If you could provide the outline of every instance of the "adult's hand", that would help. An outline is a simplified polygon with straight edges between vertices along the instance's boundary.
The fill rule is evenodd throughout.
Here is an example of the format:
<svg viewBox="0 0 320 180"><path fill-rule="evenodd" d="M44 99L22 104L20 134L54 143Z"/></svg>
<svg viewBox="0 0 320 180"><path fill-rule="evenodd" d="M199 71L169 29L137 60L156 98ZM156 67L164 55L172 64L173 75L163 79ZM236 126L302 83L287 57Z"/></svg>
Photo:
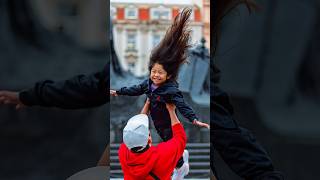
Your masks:
<svg viewBox="0 0 320 180"><path fill-rule="evenodd" d="M176 108L176 106L175 105L170 103L166 103L166 107L169 112L174 112Z"/></svg>
<svg viewBox="0 0 320 180"><path fill-rule="evenodd" d="M149 114L150 106L150 101L148 97L144 105L142 110L141 110L140 114L147 114L148 115Z"/></svg>
<svg viewBox="0 0 320 180"><path fill-rule="evenodd" d="M176 124L180 123L180 122L177 116L175 111L176 107L175 105L170 103L166 103L166 107L169 113L171 121L171 125L174 126Z"/></svg>
<svg viewBox="0 0 320 180"><path fill-rule="evenodd" d="M20 101L19 96L19 92L9 91L0 91L0 104L10 104L15 105L15 107L17 110L22 108L26 106Z"/></svg>

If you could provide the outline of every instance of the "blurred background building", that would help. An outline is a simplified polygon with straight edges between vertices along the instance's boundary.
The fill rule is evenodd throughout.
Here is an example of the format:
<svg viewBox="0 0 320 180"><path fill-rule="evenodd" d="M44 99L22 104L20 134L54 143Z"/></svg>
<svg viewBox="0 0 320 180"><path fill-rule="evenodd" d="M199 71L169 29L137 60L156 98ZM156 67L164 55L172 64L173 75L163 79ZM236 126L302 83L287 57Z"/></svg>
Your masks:
<svg viewBox="0 0 320 180"><path fill-rule="evenodd" d="M205 41L206 39L206 43L205 45L209 50L210 53L210 0L203 0L202 7L201 5L202 9L203 15L202 14L204 24L203 29L203 34Z"/></svg>
<svg viewBox="0 0 320 180"><path fill-rule="evenodd" d="M125 86L130 86L138 84L148 77L149 73L148 67L150 54L152 50L161 40L177 14L184 8L188 7L192 9L191 20L189 27L191 31L191 41L192 47L187 51L189 64L186 64L181 67L178 80L180 89L183 93L184 99L194 110L201 121L209 123L210 117L210 97L209 90L210 80L209 65L210 57L209 52L205 38L210 39L208 21L208 2L204 9L202 1L182 0L158 0L154 1L140 0L111 0L110 12L113 24L113 33L115 50L118 55L112 61L111 65L110 82L111 89L118 89ZM119 145L122 141L122 131L128 119L134 115L139 113L144 104L146 97L143 95L138 97L121 96L115 97L110 97L110 122L111 162L110 166L112 178L119 178L123 177L117 154ZM209 178L210 172L210 158L209 129L195 127L184 118L179 116L183 123L187 133L188 141L187 148L190 154L190 172L188 178ZM154 144L162 141L154 128L151 120L151 132ZM207 23L203 18L205 13L207 13Z"/></svg>
<svg viewBox="0 0 320 180"><path fill-rule="evenodd" d="M148 72L148 68L149 56L152 49L160 42L175 16L185 7L193 9L190 26L189 26L192 31L192 39L191 43L195 44L199 43L203 35L203 28L204 24L203 17L203 8L196 4L190 0L173 1L167 0L168 1L158 0L154 1L144 0L111 0L111 8L110 6L112 20L114 25L113 32L114 30L115 48L120 60L120 63L124 70L128 70L136 76L145 76ZM209 8L206 4L206 10ZM208 29L206 29L206 33L208 33Z"/></svg>

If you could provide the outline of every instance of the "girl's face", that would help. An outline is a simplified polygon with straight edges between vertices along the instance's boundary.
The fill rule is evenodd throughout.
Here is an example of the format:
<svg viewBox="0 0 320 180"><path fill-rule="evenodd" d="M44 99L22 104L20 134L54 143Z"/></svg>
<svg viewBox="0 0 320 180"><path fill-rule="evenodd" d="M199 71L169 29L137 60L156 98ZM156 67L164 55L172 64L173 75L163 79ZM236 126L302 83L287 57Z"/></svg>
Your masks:
<svg viewBox="0 0 320 180"><path fill-rule="evenodd" d="M170 76L168 76L167 72L166 72L161 64L155 63L152 68L151 71L150 75L150 79L152 80L154 84L158 86L163 84L166 80L170 78Z"/></svg>

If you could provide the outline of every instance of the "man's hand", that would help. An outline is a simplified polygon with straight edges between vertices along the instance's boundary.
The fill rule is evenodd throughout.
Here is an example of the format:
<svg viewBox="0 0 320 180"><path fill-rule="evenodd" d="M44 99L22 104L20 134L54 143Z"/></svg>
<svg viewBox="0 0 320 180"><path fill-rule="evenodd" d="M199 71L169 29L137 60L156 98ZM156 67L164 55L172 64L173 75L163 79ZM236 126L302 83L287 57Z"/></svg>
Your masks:
<svg viewBox="0 0 320 180"><path fill-rule="evenodd" d="M15 107L17 110L22 108L26 106L19 100L19 94L18 92L8 91L0 91L0 104L11 104L15 105Z"/></svg>
<svg viewBox="0 0 320 180"><path fill-rule="evenodd" d="M176 124L180 123L180 122L177 116L175 111L176 107L175 105L170 103L166 103L166 107L168 111L170 116L171 124L173 126Z"/></svg>
<svg viewBox="0 0 320 180"><path fill-rule="evenodd" d="M147 114L148 116L150 107L150 102L149 98L147 98L143 108L142 109L140 113L143 114Z"/></svg>
<svg viewBox="0 0 320 180"><path fill-rule="evenodd" d="M166 107L169 112L174 112L176 108L176 106L174 104L166 103Z"/></svg>
<svg viewBox="0 0 320 180"><path fill-rule="evenodd" d="M110 95L114 96L118 96L118 95L115 90L110 90Z"/></svg>
<svg viewBox="0 0 320 180"><path fill-rule="evenodd" d="M194 119L193 124L199 126L200 127L204 127L210 129L210 125L206 123L200 122L202 121L195 120Z"/></svg>

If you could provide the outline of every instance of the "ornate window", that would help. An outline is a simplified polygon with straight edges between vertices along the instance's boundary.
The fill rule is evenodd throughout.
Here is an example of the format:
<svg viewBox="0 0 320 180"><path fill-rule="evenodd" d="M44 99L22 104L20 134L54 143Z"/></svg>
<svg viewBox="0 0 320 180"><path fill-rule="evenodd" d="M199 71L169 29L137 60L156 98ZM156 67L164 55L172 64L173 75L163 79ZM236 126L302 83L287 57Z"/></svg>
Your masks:
<svg viewBox="0 0 320 180"><path fill-rule="evenodd" d="M171 14L171 9L169 8L167 8L163 6L158 6L160 7L153 8L152 7L150 12L151 14L151 19L154 20L170 20L172 15Z"/></svg>
<svg viewBox="0 0 320 180"><path fill-rule="evenodd" d="M137 19L138 17L138 10L137 8L133 6L130 6L126 8L125 11L125 18L128 19Z"/></svg>
<svg viewBox="0 0 320 180"><path fill-rule="evenodd" d="M127 37L127 49L130 50L135 50L136 48L137 41L137 37L136 33L132 32L128 32Z"/></svg>

